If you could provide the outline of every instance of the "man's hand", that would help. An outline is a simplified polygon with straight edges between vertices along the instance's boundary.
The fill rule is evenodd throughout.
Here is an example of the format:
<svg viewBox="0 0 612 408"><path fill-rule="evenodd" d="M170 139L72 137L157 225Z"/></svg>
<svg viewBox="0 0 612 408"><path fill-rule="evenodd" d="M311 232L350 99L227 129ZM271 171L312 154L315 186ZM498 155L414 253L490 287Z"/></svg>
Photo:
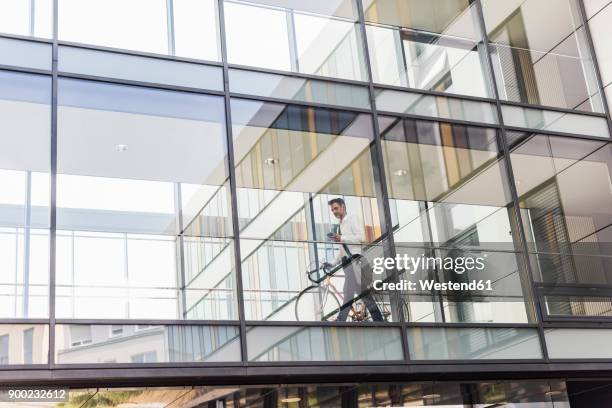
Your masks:
<svg viewBox="0 0 612 408"><path fill-rule="evenodd" d="M334 234L330 236L330 239L335 242L341 242L341 235L339 234Z"/></svg>

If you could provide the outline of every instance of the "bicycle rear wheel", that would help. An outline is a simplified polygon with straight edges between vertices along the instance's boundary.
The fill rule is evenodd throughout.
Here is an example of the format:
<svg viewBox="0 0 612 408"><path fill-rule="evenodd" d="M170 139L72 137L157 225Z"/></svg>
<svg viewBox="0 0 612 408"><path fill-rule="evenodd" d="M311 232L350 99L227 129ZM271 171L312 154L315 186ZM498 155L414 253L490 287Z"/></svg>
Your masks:
<svg viewBox="0 0 612 408"><path fill-rule="evenodd" d="M327 321L335 319L340 307L340 303L336 297L330 292L328 288L317 285L312 285L301 292L295 302L295 314L297 321Z"/></svg>

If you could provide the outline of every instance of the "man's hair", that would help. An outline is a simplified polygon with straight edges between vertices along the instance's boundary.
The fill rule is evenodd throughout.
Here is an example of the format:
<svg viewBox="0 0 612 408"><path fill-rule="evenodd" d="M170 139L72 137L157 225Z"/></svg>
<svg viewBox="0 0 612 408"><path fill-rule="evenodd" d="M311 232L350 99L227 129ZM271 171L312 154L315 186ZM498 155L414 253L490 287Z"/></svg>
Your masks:
<svg viewBox="0 0 612 408"><path fill-rule="evenodd" d="M345 201L341 198L335 198L333 199L328 201L328 205L331 206L334 204L338 204L344 206L345 206Z"/></svg>

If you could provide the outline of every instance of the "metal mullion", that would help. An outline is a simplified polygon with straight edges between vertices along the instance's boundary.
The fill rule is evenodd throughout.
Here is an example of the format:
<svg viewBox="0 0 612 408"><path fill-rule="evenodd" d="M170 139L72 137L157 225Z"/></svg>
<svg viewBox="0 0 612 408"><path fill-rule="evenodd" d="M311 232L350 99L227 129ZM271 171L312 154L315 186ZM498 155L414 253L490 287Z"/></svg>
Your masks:
<svg viewBox="0 0 612 408"><path fill-rule="evenodd" d="M220 42L223 67L224 92L225 108L227 150L231 213L232 218L234 249L234 263L236 278L237 303L240 326L241 363L248 366L247 337L245 319L242 273L242 263L240 247L240 227L238 215L238 206L234 151L233 146L233 134L231 112L231 101L229 87L229 70L227 52L224 7L224 0L217 0L219 16Z"/></svg>
<svg viewBox="0 0 612 408"><path fill-rule="evenodd" d="M180 294L181 298L178 312L180 319L185 319L186 315L186 289L185 268L185 264L183 232L183 218L182 199L181 182L174 183L174 192L175 212L177 219L177 228L178 232L177 239L177 260L179 265L178 272L179 276L177 282L180 286Z"/></svg>
<svg viewBox="0 0 612 408"><path fill-rule="evenodd" d="M0 325L8 324L13 325L11 324L18 325L31 325L29 324L37 325L41 324L46 326L49 322L49 320L44 318L0 318Z"/></svg>
<svg viewBox="0 0 612 408"><path fill-rule="evenodd" d="M48 364L50 369L55 368L55 337L56 315L56 247L57 221L57 174L58 106L58 4L59 0L53 0L53 34L52 57L52 83L51 106L50 173L50 197L49 230L49 337Z"/></svg>
<svg viewBox="0 0 612 408"><path fill-rule="evenodd" d="M383 217L381 224L383 230L381 235L388 238L382 247L385 254L394 258L396 253L393 232L393 224L390 209L385 170L383 159L383 152L381 136L378 121L378 114L376 108L376 101L367 35L363 5L362 1L356 1L358 16L358 22L362 39L364 61L366 69L370 102L370 106L372 110L371 119L372 125L374 132L374 150L373 154L375 163L372 164L377 201L379 209L379 216ZM409 316L404 316L404 308L400 306L402 302L401 295L395 291L389 295L392 305L394 305L399 317L399 322L406 322ZM409 349L406 330L400 325L401 331L400 336L404 360L404 363L410 362ZM392 279L397 281L399 279L394 273Z"/></svg>
<svg viewBox="0 0 612 408"><path fill-rule="evenodd" d="M496 106L500 128L500 142L502 149L503 157L505 155L506 171L514 212L514 216L519 234L519 238L521 242L521 252L525 258L524 263L527 272L531 290L532 301L534 302L538 335L542 354L544 361L548 361L549 357L544 334L543 322L544 318L540 306L540 302L535 285L532 268L531 269L530 258L527 248L527 241L520 210L519 199L514 177L510 156L510 152L506 137L506 130L502 113L502 104L500 98L491 54L492 52L488 37L481 0L474 0L486 54L487 68L496 102Z"/></svg>
<svg viewBox="0 0 612 408"><path fill-rule="evenodd" d="M167 29L168 54L174 56L175 54L175 36L174 13L174 4L173 0L166 0L166 7Z"/></svg>
<svg viewBox="0 0 612 408"><path fill-rule="evenodd" d="M604 88L599 65L596 54L588 20L583 0L577 0L579 10L583 24L587 41L587 43L593 64L599 92L603 106L604 112L607 118L607 121L610 134L612 135L612 118Z"/></svg>

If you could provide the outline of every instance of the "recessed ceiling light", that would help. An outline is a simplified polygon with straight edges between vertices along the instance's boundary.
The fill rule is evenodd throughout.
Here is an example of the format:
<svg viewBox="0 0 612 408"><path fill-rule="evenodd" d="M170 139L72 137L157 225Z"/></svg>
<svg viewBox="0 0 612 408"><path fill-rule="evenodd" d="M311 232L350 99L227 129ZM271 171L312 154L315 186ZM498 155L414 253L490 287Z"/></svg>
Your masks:
<svg viewBox="0 0 612 408"><path fill-rule="evenodd" d="M115 150L119 152L124 152L128 150L129 146L125 144L118 144L115 146Z"/></svg>
<svg viewBox="0 0 612 408"><path fill-rule="evenodd" d="M394 175L399 177L406 176L408 174L408 170L404 169L399 169L394 172Z"/></svg>
<svg viewBox="0 0 612 408"><path fill-rule="evenodd" d="M294 403L302 401L300 397L287 397L289 398L285 398L281 399L281 402L284 403Z"/></svg>
<svg viewBox="0 0 612 408"><path fill-rule="evenodd" d="M265 164L268 165L273 165L277 163L277 159L273 158L266 158L264 161Z"/></svg>
<svg viewBox="0 0 612 408"><path fill-rule="evenodd" d="M422 399L438 399L442 396L440 394L432 393L434 394L430 394L424 395L423 394Z"/></svg>

